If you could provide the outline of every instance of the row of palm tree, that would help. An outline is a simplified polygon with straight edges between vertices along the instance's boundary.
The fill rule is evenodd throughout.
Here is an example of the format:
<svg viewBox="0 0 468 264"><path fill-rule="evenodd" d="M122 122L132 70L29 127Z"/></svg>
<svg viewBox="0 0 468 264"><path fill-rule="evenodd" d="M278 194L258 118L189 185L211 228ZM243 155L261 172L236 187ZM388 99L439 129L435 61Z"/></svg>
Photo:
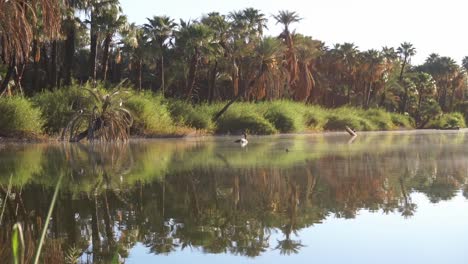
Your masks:
<svg viewBox="0 0 468 264"><path fill-rule="evenodd" d="M19 25L30 25L23 30L16 31L3 11L0 17L0 30L3 68L0 72L3 80L0 92L6 92L10 88L30 94L44 90L70 85L73 80L79 83L100 81L110 86L126 80L138 90L149 89L169 97L183 98L193 102L228 100L230 105L237 100L255 100L289 99L335 107L347 104L366 108L373 107L383 107L391 111L408 112L417 117L424 106L438 107L430 100L435 100L442 111L452 111L458 103L466 100L468 56L460 66L451 58L431 54L423 65L416 66L411 64L411 59L417 52L411 43L405 42L396 48L385 47L380 50L361 51L352 43L343 43L328 47L322 42L296 32L292 27L302 19L298 13L283 10L272 16L276 23L283 25L283 30L279 36L265 36L268 17L258 9L250 8L231 12L225 15L215 12L209 13L196 20L177 21L165 15L150 17L144 25L129 24L117 0L70 0L63 3L56 0L28 1L17 1L1 3L7 8L17 8ZM34 2L36 10L21 9L21 3ZM431 81L435 92L420 94ZM51 11L55 11L55 17L49 18ZM25 16L31 11L37 16Z"/></svg>

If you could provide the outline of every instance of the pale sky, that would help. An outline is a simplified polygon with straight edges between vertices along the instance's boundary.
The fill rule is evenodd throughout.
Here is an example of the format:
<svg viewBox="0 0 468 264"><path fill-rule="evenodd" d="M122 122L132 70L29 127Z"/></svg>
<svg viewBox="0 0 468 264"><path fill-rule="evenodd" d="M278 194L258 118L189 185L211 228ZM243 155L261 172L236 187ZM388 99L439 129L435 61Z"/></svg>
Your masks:
<svg viewBox="0 0 468 264"><path fill-rule="evenodd" d="M173 18L178 22L180 17L185 20L198 18L202 15L214 11L224 14L234 10L240 10L250 6L259 9L269 18L269 29L266 34L277 35L281 30L281 25L275 25L274 19L270 16L281 10L297 11L304 20L290 26L298 32L325 42L328 47L336 43L352 42L358 46L360 50L379 49L383 46L396 47L401 43L405 41L411 42L417 49L417 54L412 61L416 64L422 63L429 54L434 52L442 56L449 56L453 58L459 63L464 56L468 56L468 0L318 0L239 0L233 1L211 0L174 0L170 1L132 0L120 0L123 8L123 12L128 15L129 21L141 24L146 22L146 18L155 15L167 15Z"/></svg>

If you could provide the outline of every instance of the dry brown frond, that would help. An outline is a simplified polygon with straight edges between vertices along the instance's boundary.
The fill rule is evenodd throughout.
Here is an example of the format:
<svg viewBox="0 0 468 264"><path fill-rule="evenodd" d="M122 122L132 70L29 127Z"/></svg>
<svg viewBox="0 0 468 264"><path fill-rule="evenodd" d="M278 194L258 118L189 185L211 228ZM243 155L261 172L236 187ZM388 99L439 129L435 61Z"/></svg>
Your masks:
<svg viewBox="0 0 468 264"><path fill-rule="evenodd" d="M39 20L43 27L43 34L45 38L54 39L59 36L61 22L60 5L58 0L0 0L0 44L2 60L6 63L19 63L25 61L29 54L32 41L34 37L33 32Z"/></svg>

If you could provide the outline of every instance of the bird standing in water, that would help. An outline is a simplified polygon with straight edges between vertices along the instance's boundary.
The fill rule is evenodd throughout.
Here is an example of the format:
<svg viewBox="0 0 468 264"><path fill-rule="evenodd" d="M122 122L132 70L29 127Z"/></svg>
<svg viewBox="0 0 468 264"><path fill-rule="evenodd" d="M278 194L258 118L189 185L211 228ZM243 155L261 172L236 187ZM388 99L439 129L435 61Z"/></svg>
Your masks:
<svg viewBox="0 0 468 264"><path fill-rule="evenodd" d="M243 134L243 138L236 140L235 143L240 143L241 147L243 147L247 145L248 143L247 136L245 132Z"/></svg>

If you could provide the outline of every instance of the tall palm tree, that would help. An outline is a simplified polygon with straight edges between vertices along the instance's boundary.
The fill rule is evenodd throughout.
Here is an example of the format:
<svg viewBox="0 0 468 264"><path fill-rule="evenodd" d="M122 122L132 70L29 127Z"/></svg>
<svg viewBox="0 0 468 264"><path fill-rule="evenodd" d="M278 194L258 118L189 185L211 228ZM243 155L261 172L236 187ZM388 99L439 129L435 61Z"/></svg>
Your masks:
<svg viewBox="0 0 468 264"><path fill-rule="evenodd" d="M287 47L285 57L287 64L287 69L289 73L289 85L294 87L294 84L298 78L298 66L296 54L295 54L293 38L290 31L289 26L293 23L300 22L298 21L302 20L296 12L292 11L284 10L280 10L277 15L273 15L273 17L276 21L276 24L281 23L284 27L283 31L280 35L279 38L283 39Z"/></svg>
<svg viewBox="0 0 468 264"><path fill-rule="evenodd" d="M383 75L385 72L385 64L384 58L379 51L370 49L362 54L362 60L363 58L361 69L365 85L364 84L363 100L362 105L363 103L364 108L368 108L372 99L377 93L377 92L382 86Z"/></svg>
<svg viewBox="0 0 468 264"><path fill-rule="evenodd" d="M134 82L140 92L142 88L142 69L144 60L149 53L148 48L148 43L146 35L144 33L144 29L135 25L134 23L129 25L127 29L122 32L122 36L123 50L128 54L131 68L130 70L134 70L135 73Z"/></svg>
<svg viewBox="0 0 468 264"><path fill-rule="evenodd" d="M119 4L119 0L86 0L84 4L84 8L88 17L84 22L90 25L90 43L89 66L89 76L92 81L96 81L97 75L97 57L99 38L99 34L102 29L101 26L102 26L101 22L103 21L110 11L116 8L120 8Z"/></svg>
<svg viewBox="0 0 468 264"><path fill-rule="evenodd" d="M295 49L295 53L297 54L298 68L299 76L296 85L293 86L293 95L294 99L300 101L304 101L308 99L315 84L315 80L313 76L312 69L312 64L317 57L321 55L322 51L321 52L320 48L323 43L319 42L321 41L314 40L310 37L307 37L297 34L294 35Z"/></svg>
<svg viewBox="0 0 468 264"><path fill-rule="evenodd" d="M358 60L359 51L357 46L353 43L346 43L340 44L336 44L332 50L330 51L332 55L334 67L334 73L333 73L339 82L339 85L346 88L346 100L349 105L351 102L351 92L353 91L356 93L357 80Z"/></svg>
<svg viewBox="0 0 468 264"><path fill-rule="evenodd" d="M186 87L185 91L187 100L191 100L195 85L196 78L201 60L202 58L207 57L213 54L220 53L220 46L213 33L209 27L201 23L197 22L194 23L181 21L180 25L180 29L176 34L176 39L177 47L186 58L189 68L188 75L186 81Z"/></svg>
<svg viewBox="0 0 468 264"><path fill-rule="evenodd" d="M231 71L233 87L233 93L235 97L239 92L239 90L244 91L249 82L248 80L251 73L246 64L246 57L250 56L256 45L260 42L263 37L263 29L265 29L267 20L259 10L248 8L243 10L231 12L228 16L231 26L231 36L228 56L231 62Z"/></svg>
<svg viewBox="0 0 468 264"><path fill-rule="evenodd" d="M213 33L215 38L219 43L222 49L224 57L227 58L231 55L231 46L229 42L230 34L230 25L225 16L220 14L216 12L212 12L201 18L201 23L208 26ZM208 84L208 101L211 102L214 97L216 83L216 79L219 71L219 63L222 59L215 57L213 61L209 63L213 64L211 71L210 69Z"/></svg>
<svg viewBox="0 0 468 264"><path fill-rule="evenodd" d="M101 77L103 81L107 81L107 75L109 63L109 57L110 47L114 36L116 32L124 30L128 26L127 21L127 17L121 13L122 11L120 6L114 5L103 11L103 15L98 18L98 22L104 35L103 47L102 64L102 70Z"/></svg>
<svg viewBox="0 0 468 264"><path fill-rule="evenodd" d="M143 26L146 34L150 42L156 49L160 59L161 90L164 97L165 92L164 55L165 50L167 49L168 41L173 35L173 32L177 25L174 20L167 16L153 16L153 18L147 18L148 22Z"/></svg>
<svg viewBox="0 0 468 264"><path fill-rule="evenodd" d="M400 56L402 60L401 71L400 70L399 80L401 81L403 77L403 75L405 68L410 62L411 57L415 55L416 54L416 50L411 43L407 42L403 42L397 49L397 51Z"/></svg>
<svg viewBox="0 0 468 264"><path fill-rule="evenodd" d="M385 74L387 77L385 82L388 83L391 75L395 67L396 62L398 58L398 54L397 53L393 47L389 47L385 46L382 49L381 53L385 61ZM384 105L386 98L387 88L387 84L383 85L383 92L382 90L380 101L378 105L380 107Z"/></svg>
<svg viewBox="0 0 468 264"><path fill-rule="evenodd" d="M397 53L398 52L402 60L401 70L400 73L399 77L399 81L402 82L403 76L403 75L405 68L410 62L411 57L415 55L416 54L416 50L411 43L407 42L403 42L397 49ZM408 98L408 89L406 85L404 90L405 90L401 105L400 106L400 112L403 113L406 111L407 102Z"/></svg>

